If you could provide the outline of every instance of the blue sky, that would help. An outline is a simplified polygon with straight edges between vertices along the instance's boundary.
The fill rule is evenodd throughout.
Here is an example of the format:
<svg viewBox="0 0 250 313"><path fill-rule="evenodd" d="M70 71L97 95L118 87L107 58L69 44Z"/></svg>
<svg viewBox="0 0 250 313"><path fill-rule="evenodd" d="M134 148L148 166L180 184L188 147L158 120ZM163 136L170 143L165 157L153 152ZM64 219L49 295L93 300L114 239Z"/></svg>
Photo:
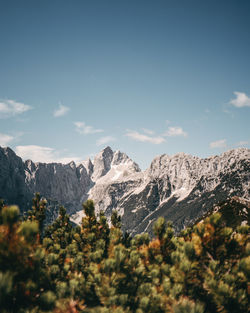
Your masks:
<svg viewBox="0 0 250 313"><path fill-rule="evenodd" d="M14 1L0 0L0 145L12 147L23 159L31 158L35 161L58 161L67 162L72 159L79 161L91 157L107 145L125 152L143 168L147 168L155 156L163 153L172 154L183 152L203 157L214 155L239 146L250 147L250 1L234 0L209 1L197 0L147 1L59 0Z"/></svg>

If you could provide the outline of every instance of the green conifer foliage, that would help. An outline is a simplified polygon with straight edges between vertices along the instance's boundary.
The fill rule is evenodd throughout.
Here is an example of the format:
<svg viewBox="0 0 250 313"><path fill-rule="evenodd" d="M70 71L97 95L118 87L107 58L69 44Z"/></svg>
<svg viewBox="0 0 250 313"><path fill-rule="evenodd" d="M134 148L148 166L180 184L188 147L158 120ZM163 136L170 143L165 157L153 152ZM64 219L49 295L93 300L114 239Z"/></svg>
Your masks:
<svg viewBox="0 0 250 313"><path fill-rule="evenodd" d="M2 209L2 217L4 224L0 226L0 275L1 303L0 305L2 312L20 312L28 308L36 308L38 305L38 301L42 295L44 288L49 288L49 282L46 273L42 268L43 254L39 245L38 226L36 222L31 222L27 221L22 223L18 220L19 216L19 209L15 206L7 207L7 206Z"/></svg>
<svg viewBox="0 0 250 313"><path fill-rule="evenodd" d="M3 222L2 217L2 210L4 206L4 200L0 199L0 226Z"/></svg>
<svg viewBox="0 0 250 313"><path fill-rule="evenodd" d="M124 313L244 313L249 312L250 245L248 224L234 229L227 226L219 213L210 216L192 228L187 229L177 236L174 233L171 223L166 223L163 218L158 219L154 227L155 237L151 240L148 234L140 234L132 238L121 230L121 219L115 210L112 215L110 227L103 212L96 216L93 201L89 200L83 204L84 214L81 226L73 227L64 207L60 207L59 215L53 224L43 230L44 215L46 204L37 194L29 218L21 223L19 219L19 209L15 206L7 207L2 204L0 212L0 304L1 312L26 312L41 313L47 311L57 313L105 313L109 312Z"/></svg>
<svg viewBox="0 0 250 313"><path fill-rule="evenodd" d="M41 197L39 193L36 193L34 198L32 200L32 209L28 211L28 214L27 219L31 221L37 221L38 223L39 232L40 238L40 243L42 240L44 228L44 223L46 216L46 207L47 203L46 199L41 199Z"/></svg>

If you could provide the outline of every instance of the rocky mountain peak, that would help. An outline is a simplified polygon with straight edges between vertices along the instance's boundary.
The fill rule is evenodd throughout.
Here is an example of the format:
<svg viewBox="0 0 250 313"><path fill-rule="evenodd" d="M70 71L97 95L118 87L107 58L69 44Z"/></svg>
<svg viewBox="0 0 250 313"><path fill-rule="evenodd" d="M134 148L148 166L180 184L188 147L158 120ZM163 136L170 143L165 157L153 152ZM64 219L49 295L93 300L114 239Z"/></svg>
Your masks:
<svg viewBox="0 0 250 313"><path fill-rule="evenodd" d="M85 167L86 170L89 177L93 174L93 164L90 158L88 158L88 159L82 162L79 166L81 165Z"/></svg>
<svg viewBox="0 0 250 313"><path fill-rule="evenodd" d="M106 146L100 153L107 154L105 155L109 154L113 154L113 151L110 146Z"/></svg>
<svg viewBox="0 0 250 313"><path fill-rule="evenodd" d="M118 150L116 151L115 151L113 156L112 165L117 165L122 163L126 163L129 159L130 160L128 156L124 153Z"/></svg>
<svg viewBox="0 0 250 313"><path fill-rule="evenodd" d="M95 156L93 164L93 169L92 180L95 181L99 179L99 178L103 176L110 170L114 152L113 153L112 149L108 146Z"/></svg>
<svg viewBox="0 0 250 313"><path fill-rule="evenodd" d="M74 161L71 161L69 164L70 168L72 168L74 171L76 169L76 165Z"/></svg>
<svg viewBox="0 0 250 313"><path fill-rule="evenodd" d="M17 157L14 151L8 147L4 147L2 148L0 147L2 154L9 158L10 159L17 159ZM18 159L21 159L19 156Z"/></svg>
<svg viewBox="0 0 250 313"><path fill-rule="evenodd" d="M25 178L25 166L21 158L16 155L14 151L7 147L2 149L0 146L0 199L7 199L11 203L19 204L20 206L24 206L26 203L26 197L27 191L26 193Z"/></svg>
<svg viewBox="0 0 250 313"><path fill-rule="evenodd" d="M247 148L235 148L237 149L233 149L225 152L221 154L222 159L223 158L229 158L233 156L243 159L248 156L249 158L249 149ZM216 157L220 157L221 156L216 156Z"/></svg>
<svg viewBox="0 0 250 313"><path fill-rule="evenodd" d="M133 167L133 171L138 172L142 171L140 169L140 168L137 163L135 163L132 159L128 157L128 155L118 150L114 152L113 158L111 166L126 165L127 167L132 169Z"/></svg>
<svg viewBox="0 0 250 313"><path fill-rule="evenodd" d="M107 147L95 156L93 163L93 173L91 179L95 182L104 176L108 175L109 179L112 179L113 175L115 178L122 175L125 170L127 174L131 172L140 172L140 169L138 165L124 153L118 150L116 151L112 151L111 147Z"/></svg>
<svg viewBox="0 0 250 313"><path fill-rule="evenodd" d="M82 215L82 203L88 198L94 200L96 211L103 210L109 219L114 208L122 215L123 229L134 234L152 230L152 226L157 217L162 216L173 222L177 231L188 225L193 221L200 217L217 203L233 196L242 197L246 199L250 199L250 150L242 148L229 151L217 156L212 156L204 159L183 153L170 156L166 154L155 157L147 171L141 171L138 165L124 153L120 151L114 151L108 146L96 155L93 162L89 159L77 165L73 162L68 164L52 163L34 163L30 160L23 162L10 148L0 148L0 198L6 199L10 204L15 203L27 209L27 199L31 200L33 192L39 192L47 199L64 205L74 221L80 223Z"/></svg>

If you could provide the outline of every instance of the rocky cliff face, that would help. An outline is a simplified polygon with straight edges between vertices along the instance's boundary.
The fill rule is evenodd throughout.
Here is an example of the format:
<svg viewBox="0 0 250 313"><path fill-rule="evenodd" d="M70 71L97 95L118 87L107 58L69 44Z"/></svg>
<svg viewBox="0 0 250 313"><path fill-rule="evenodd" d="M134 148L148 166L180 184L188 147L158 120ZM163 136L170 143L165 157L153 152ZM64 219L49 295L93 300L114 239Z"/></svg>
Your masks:
<svg viewBox="0 0 250 313"><path fill-rule="evenodd" d="M250 149L236 149L218 156L202 159L181 153L173 156L164 155L156 157L152 162L150 168L143 172L127 155L119 151L113 152L109 146L96 155L93 162L89 160L77 165L73 162L65 165L56 163L47 164L41 163L34 163L29 160L24 162L9 148L0 149L0 197L4 198L10 203L17 203L23 208L34 192L39 192L50 201L51 216L55 216L53 212L53 205L59 203L65 206L75 222L80 223L82 216L81 205L88 197L94 200L97 212L103 210L109 218L113 209L117 209L122 216L123 229L135 234L145 231L151 232L153 223L160 215L172 221L177 231L191 223L213 207L217 203L225 200L230 196L237 196L250 199Z"/></svg>
<svg viewBox="0 0 250 313"><path fill-rule="evenodd" d="M16 156L16 154L9 148L0 148L0 198L5 199L10 203L14 203L19 204L20 207L23 208L27 205L32 195L29 191L26 186L25 179L26 179L25 174L25 165L20 157Z"/></svg>
<svg viewBox="0 0 250 313"><path fill-rule="evenodd" d="M146 175L147 178L144 184L123 202L124 211L130 216L125 220L124 227L129 228L132 233L138 233L146 230L150 232L154 221L160 216L164 216L168 220L173 221L176 230L180 230L201 216L216 203L223 201L230 196L240 196L249 199L250 193L250 157L249 150L245 149L240 149L226 152L220 156L211 157L206 159L202 159L181 153L171 157L164 155L154 159ZM134 214L128 214L129 208L134 203L138 203L135 209L130 212ZM137 223L133 223L136 219Z"/></svg>
<svg viewBox="0 0 250 313"><path fill-rule="evenodd" d="M84 199L90 185L90 179L85 167L81 163L77 168L74 162L65 165L58 163L52 163L48 164L42 163L34 163L30 160L25 162L25 180L27 188L31 193L40 192L41 195L50 200L55 200L59 203L66 206L70 214L81 208L81 204Z"/></svg>

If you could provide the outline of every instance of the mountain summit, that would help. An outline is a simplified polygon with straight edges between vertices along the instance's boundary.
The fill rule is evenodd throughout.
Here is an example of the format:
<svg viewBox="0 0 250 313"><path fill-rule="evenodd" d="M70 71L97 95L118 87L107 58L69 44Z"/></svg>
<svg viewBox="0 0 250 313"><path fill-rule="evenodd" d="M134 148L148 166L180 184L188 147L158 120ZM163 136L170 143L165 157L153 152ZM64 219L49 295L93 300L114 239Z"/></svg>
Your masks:
<svg viewBox="0 0 250 313"><path fill-rule="evenodd" d="M28 202L34 193L38 192L52 203L58 203L64 205L74 221L80 224L82 216L82 202L89 198L94 200L97 212L103 210L107 217L111 216L112 210L116 209L122 216L123 229L133 234L147 231L151 232L153 222L160 216L164 216L168 220L173 221L175 229L178 231L191 223L213 207L217 203L225 200L232 195L250 199L250 150L244 148L232 150L219 155L203 159L182 153L171 156L164 154L155 158L147 170L141 171L138 165L125 154L119 151L113 151L108 146L95 156L93 162L89 159L77 165L73 162L68 164L52 163L48 164L42 163L35 163L30 160L24 162L9 148L0 148L0 197L11 203L18 204L23 210L27 208ZM55 216L53 205L50 205L51 216Z"/></svg>

